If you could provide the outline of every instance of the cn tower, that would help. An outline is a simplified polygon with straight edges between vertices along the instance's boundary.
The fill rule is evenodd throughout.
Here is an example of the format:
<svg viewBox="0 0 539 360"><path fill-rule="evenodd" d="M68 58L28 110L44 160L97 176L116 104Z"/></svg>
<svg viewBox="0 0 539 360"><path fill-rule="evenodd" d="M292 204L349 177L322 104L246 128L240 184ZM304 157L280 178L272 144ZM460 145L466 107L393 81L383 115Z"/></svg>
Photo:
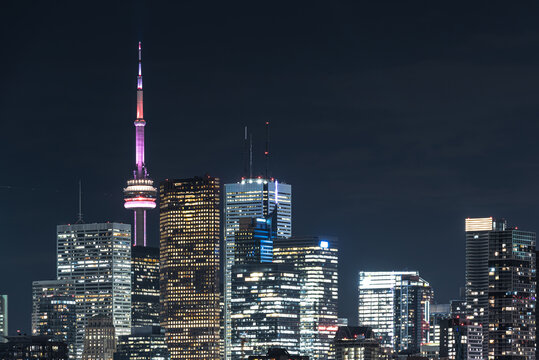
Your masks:
<svg viewBox="0 0 539 360"><path fill-rule="evenodd" d="M136 141L135 145L136 151L136 167L134 171L134 178L127 181L127 186L124 190L124 208L134 211L134 232L133 246L147 246L146 229L146 210L156 208L156 202L157 190L153 185L153 180L149 179L145 161L144 131L146 123L143 116L143 90L142 79L141 56L141 42L139 42L138 49L138 60L137 93L137 116L134 122Z"/></svg>

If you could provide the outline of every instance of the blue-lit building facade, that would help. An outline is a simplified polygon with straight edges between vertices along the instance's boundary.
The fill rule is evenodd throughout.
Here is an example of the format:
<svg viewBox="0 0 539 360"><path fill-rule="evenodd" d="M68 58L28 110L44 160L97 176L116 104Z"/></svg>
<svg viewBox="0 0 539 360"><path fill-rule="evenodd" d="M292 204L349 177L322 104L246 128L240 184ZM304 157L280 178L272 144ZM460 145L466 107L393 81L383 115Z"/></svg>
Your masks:
<svg viewBox="0 0 539 360"><path fill-rule="evenodd" d="M286 238L292 236L292 185L280 182L276 179L246 178L236 183L224 184L224 225L225 247L224 292L224 333L225 359L230 359L231 353L231 298L232 294L231 281L231 273L235 255L235 233L240 229L240 218L264 218L277 209L277 222L276 226L277 236Z"/></svg>
<svg viewBox="0 0 539 360"><path fill-rule="evenodd" d="M293 265L299 276L300 292L300 344L299 353L313 359L327 359L330 347L338 328L338 242L336 237L324 236L297 236L286 239L281 238L274 241L274 262Z"/></svg>
<svg viewBox="0 0 539 360"><path fill-rule="evenodd" d="M273 256L273 244L276 227L275 221L277 213L273 212L268 216L260 218L241 218L240 227L236 233L235 263L232 267L231 326L231 359L236 360L242 360L249 356L257 355L265 352L270 348L284 348L294 351L299 351L300 290L299 275L292 264L276 264L272 262Z"/></svg>

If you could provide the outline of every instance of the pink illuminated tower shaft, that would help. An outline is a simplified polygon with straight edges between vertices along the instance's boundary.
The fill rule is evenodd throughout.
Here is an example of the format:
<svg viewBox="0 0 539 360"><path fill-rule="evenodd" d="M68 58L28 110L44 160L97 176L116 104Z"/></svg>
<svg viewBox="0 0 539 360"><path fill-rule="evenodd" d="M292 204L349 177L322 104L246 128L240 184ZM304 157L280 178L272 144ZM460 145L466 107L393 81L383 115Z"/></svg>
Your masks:
<svg viewBox="0 0 539 360"><path fill-rule="evenodd" d="M128 185L124 190L124 207L134 211L134 220L133 243L134 246L140 245L147 246L146 229L146 210L155 208L157 189L153 187L153 182L148 176L145 161L144 131L146 123L143 114L143 92L142 79L141 56L141 44L139 41L138 52L137 98L137 110L135 123L134 121L136 141L135 145L136 149L136 168L134 172L134 178L127 181Z"/></svg>
<svg viewBox="0 0 539 360"><path fill-rule="evenodd" d="M135 123L136 133L136 165L137 167L135 177L137 179L144 179L147 175L145 169L144 160L144 128L146 124L143 114L143 95L142 80L141 57L141 44L139 41L139 49L138 54L139 60L138 65L137 88L137 115Z"/></svg>

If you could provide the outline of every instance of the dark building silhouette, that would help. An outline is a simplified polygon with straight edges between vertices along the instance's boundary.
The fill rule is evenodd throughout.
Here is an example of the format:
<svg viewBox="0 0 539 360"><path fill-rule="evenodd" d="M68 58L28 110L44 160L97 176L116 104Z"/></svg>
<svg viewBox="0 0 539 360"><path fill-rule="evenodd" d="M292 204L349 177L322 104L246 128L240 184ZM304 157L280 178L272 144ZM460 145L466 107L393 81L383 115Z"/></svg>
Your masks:
<svg viewBox="0 0 539 360"><path fill-rule="evenodd" d="M253 355L248 357L248 360L309 360L309 356L293 355L289 354L286 349L278 348L270 348L266 355Z"/></svg>
<svg viewBox="0 0 539 360"><path fill-rule="evenodd" d="M0 343L0 359L5 360L19 360L24 359L47 360L68 360L68 348L66 343L51 340L50 336L7 336L3 337L8 341L4 343Z"/></svg>
<svg viewBox="0 0 539 360"><path fill-rule="evenodd" d="M373 360L386 359L379 341L376 339L372 328L365 326L340 326L337 331L331 347L329 360Z"/></svg>
<svg viewBox="0 0 539 360"><path fill-rule="evenodd" d="M131 299L132 313L132 328L147 326L160 326L160 307L159 303L160 299L159 270L160 265L158 248L139 246L133 246L132 251L131 265L132 271L132 295Z"/></svg>

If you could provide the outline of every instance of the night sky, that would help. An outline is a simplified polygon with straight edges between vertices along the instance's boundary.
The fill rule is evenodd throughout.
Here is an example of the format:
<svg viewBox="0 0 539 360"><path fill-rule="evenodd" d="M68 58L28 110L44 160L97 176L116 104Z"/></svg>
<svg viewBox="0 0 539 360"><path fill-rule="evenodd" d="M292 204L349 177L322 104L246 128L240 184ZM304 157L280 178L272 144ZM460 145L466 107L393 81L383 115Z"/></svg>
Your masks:
<svg viewBox="0 0 539 360"><path fill-rule="evenodd" d="M123 209L122 190L134 167L134 128L136 93L137 42L142 39L146 130L146 161L153 180L210 174L221 178L223 183L237 181L242 174L243 125L248 125L253 132L256 173L263 173L264 121L271 121L271 175L293 185L294 234L333 234L340 238L340 315L356 323L358 270L417 270L434 288L437 303L457 298L464 283L464 217L500 216L524 230L539 231L539 142L539 5L528 2L445 2L319 2L131 2L3 1L0 7L0 149L2 154L0 186L0 293L10 295L10 332L30 330L31 281L55 279L56 225L76 221L78 180L82 178L84 219L88 222L107 221L131 222L131 212ZM150 244L158 245L158 213L151 213L149 228Z"/></svg>

